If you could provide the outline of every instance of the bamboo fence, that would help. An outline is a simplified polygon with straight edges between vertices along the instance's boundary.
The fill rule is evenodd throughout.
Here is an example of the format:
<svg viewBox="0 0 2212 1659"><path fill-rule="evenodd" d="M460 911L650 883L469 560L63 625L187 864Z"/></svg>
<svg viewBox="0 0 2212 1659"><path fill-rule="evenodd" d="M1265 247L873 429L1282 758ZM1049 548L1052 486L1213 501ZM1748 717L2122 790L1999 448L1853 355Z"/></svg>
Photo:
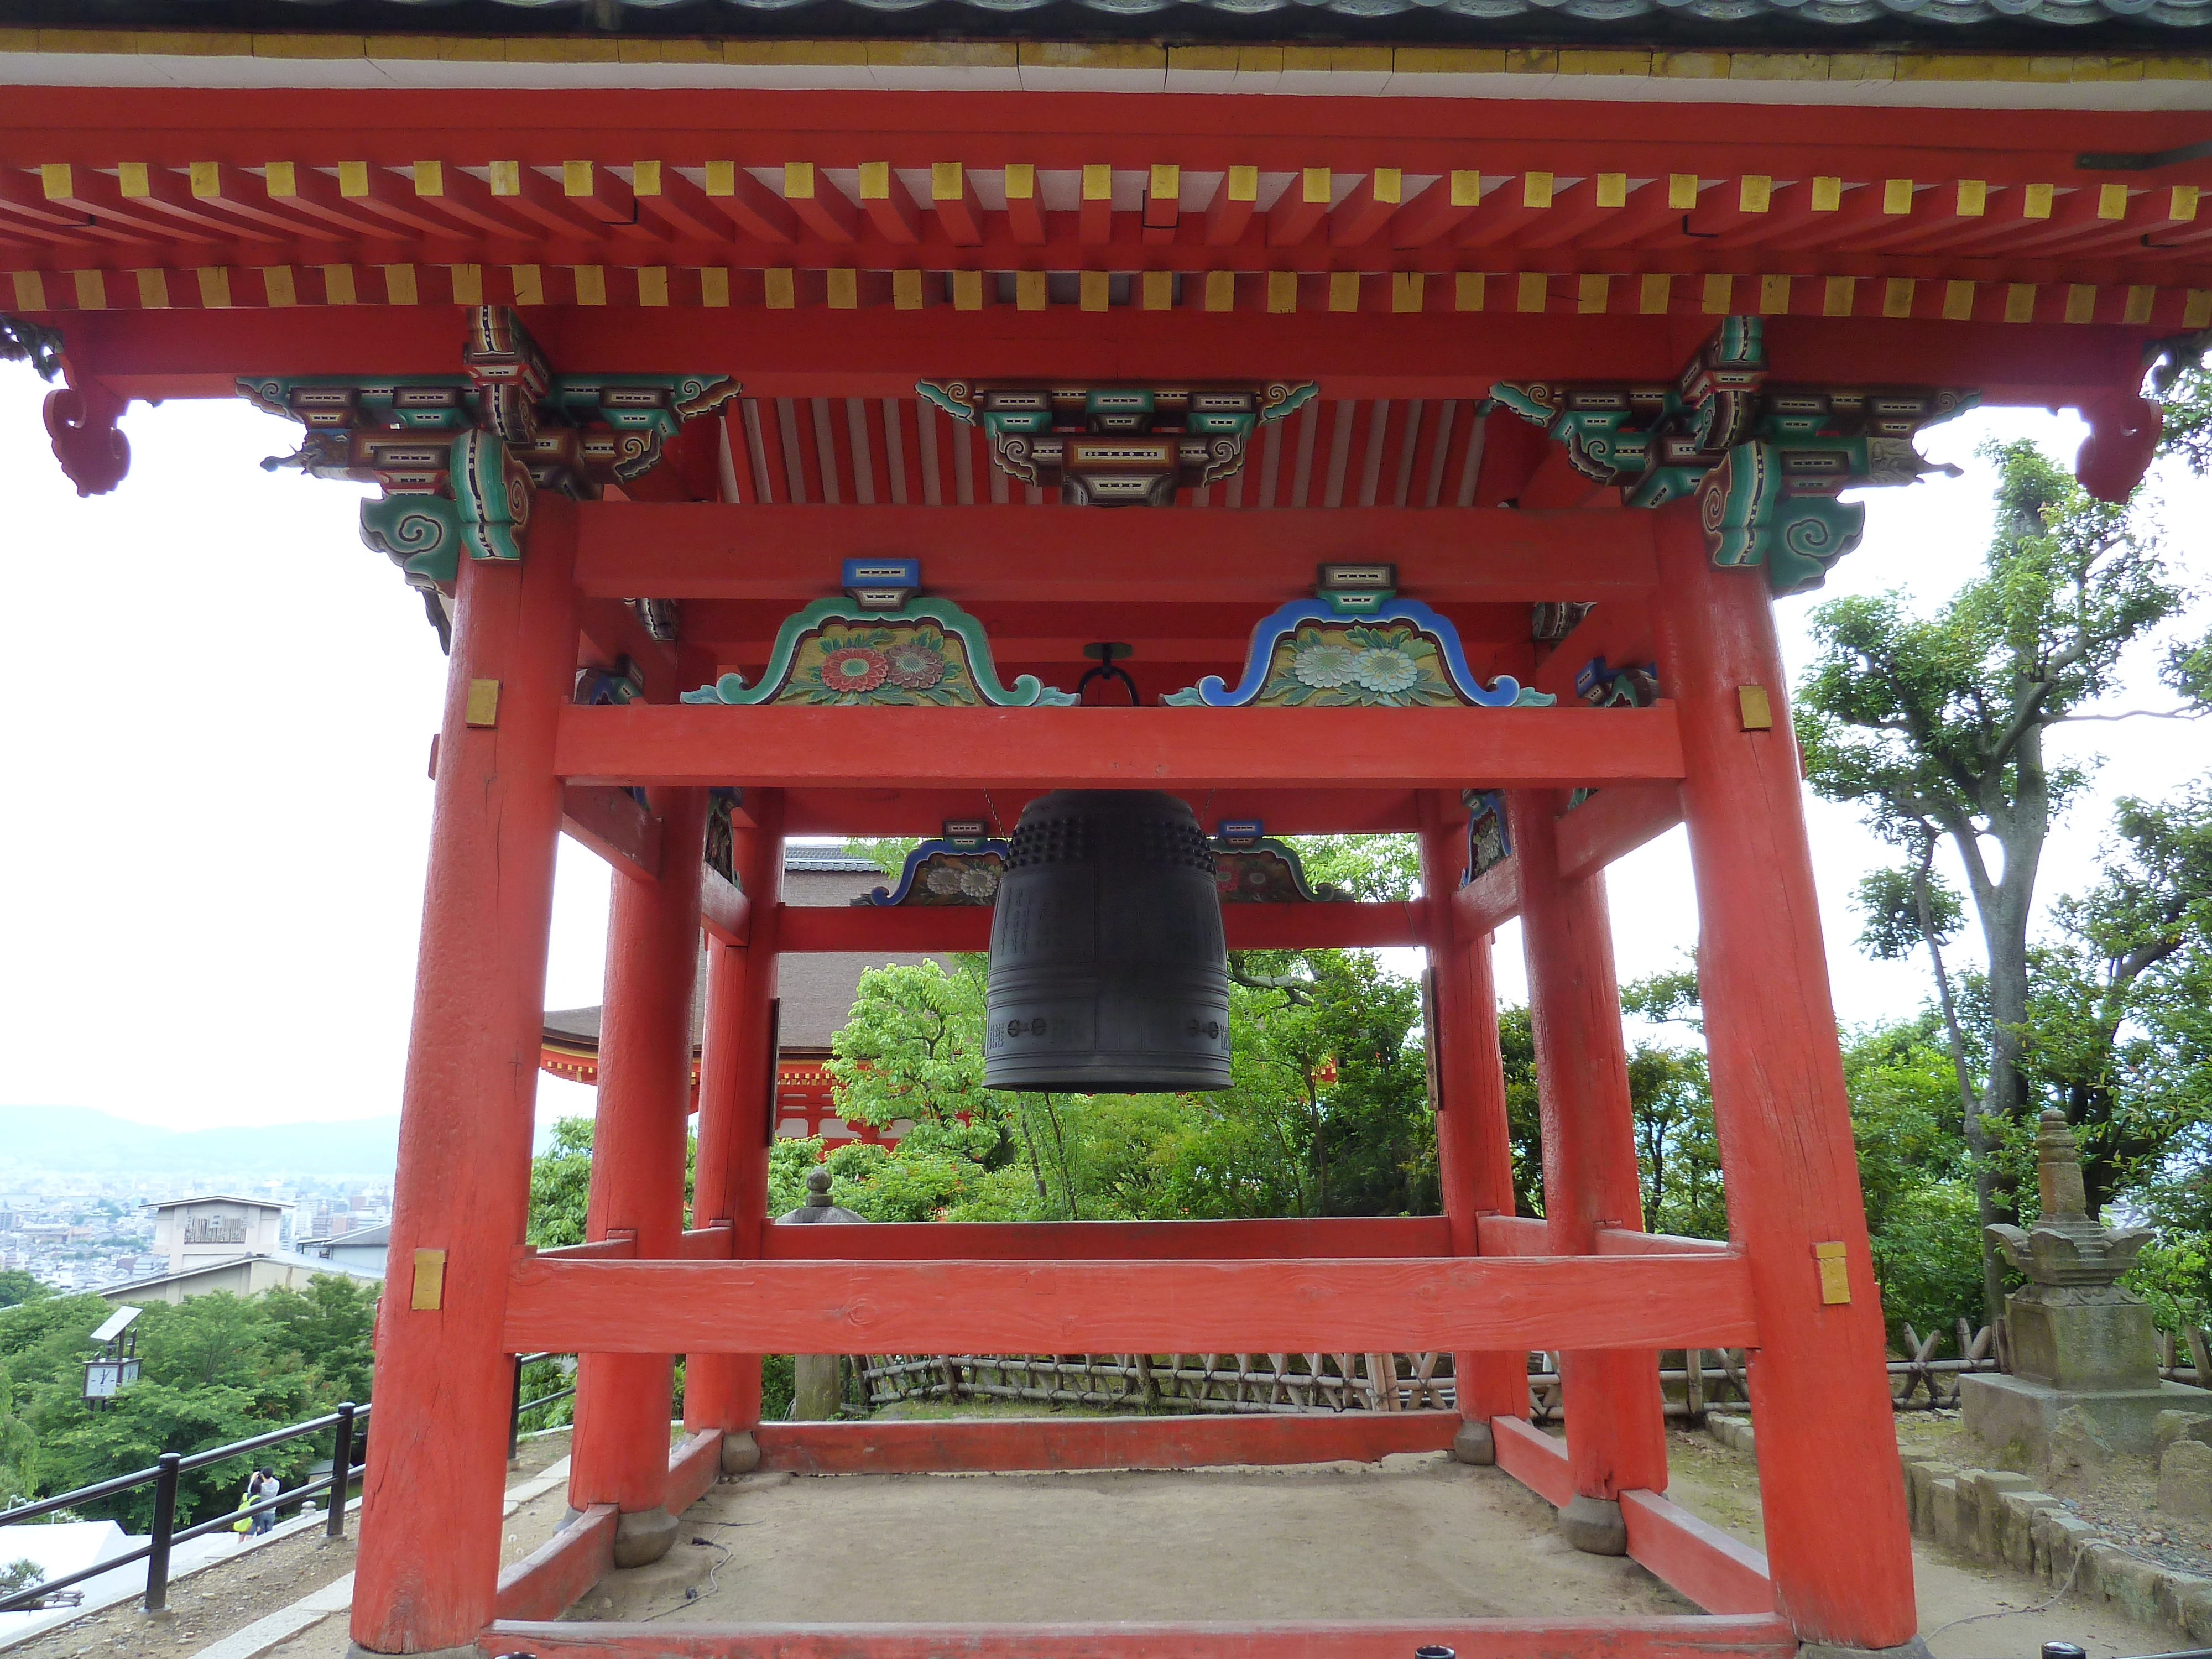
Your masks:
<svg viewBox="0 0 2212 1659"><path fill-rule="evenodd" d="M1111 1412L1293 1413L1317 1411L1449 1409L1456 1405L1450 1355L1436 1352L1260 1353L1013 1355L874 1355L856 1357L870 1408L909 1401L995 1401L1082 1407ZM1997 1334L1960 1322L1954 1331L1921 1334L1904 1327L1903 1353L1888 1363L1893 1407L1901 1412L1956 1408L1961 1374L2001 1370ZM1664 1352L1659 1376L1668 1416L1697 1425L1713 1407L1747 1410L1750 1402L1742 1349ZM1541 1425L1562 1419L1563 1393L1555 1352L1529 1355L1530 1418ZM2162 1338L2161 1375L2187 1382L2212 1371L2203 1330L2184 1334L2192 1364L2179 1365L2176 1338ZM1949 1358L1937 1353L1948 1336L1956 1351Z"/></svg>

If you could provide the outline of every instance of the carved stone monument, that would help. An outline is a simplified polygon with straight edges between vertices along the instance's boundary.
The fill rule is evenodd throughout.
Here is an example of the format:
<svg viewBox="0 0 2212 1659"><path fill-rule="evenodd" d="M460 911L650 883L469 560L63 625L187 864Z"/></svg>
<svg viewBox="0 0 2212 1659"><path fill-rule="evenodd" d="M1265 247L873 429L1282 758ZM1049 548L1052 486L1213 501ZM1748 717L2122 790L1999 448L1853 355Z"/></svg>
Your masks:
<svg viewBox="0 0 2212 1659"><path fill-rule="evenodd" d="M1962 1376L1960 1397L1966 1426L1990 1446L2014 1449L2036 1461L2153 1450L2156 1414L2174 1410L2212 1414L2212 1391L2162 1381L2158 1375L2154 1331L2150 1308L2117 1283L2151 1235L2141 1229L2107 1229L2088 1214L2078 1151L2063 1112L2044 1111L2038 1135L2040 1216L2029 1230L1998 1225L1988 1230L2012 1266L2030 1281L2006 1300L2014 1372Z"/></svg>
<svg viewBox="0 0 2212 1659"><path fill-rule="evenodd" d="M832 1420L838 1416L841 1401L840 1358L836 1355L801 1355L794 1356L794 1400L791 1417L799 1420ZM834 1204L830 1197L831 1176L828 1170L817 1166L805 1177L808 1194L800 1206L777 1218L780 1224L865 1223L867 1218Z"/></svg>

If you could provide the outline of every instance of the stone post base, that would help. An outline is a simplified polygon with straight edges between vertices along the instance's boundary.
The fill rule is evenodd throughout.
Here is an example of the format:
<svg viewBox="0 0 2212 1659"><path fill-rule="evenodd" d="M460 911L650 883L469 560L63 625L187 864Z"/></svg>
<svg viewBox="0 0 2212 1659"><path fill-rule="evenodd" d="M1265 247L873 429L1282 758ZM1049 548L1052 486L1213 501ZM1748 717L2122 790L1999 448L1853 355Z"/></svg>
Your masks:
<svg viewBox="0 0 2212 1659"><path fill-rule="evenodd" d="M1996 1373L1974 1373L1960 1378L1960 1397L1965 1426L1986 1445L2038 1463L2049 1462L2055 1453L2092 1460L2119 1451L2147 1455L2154 1452L2155 1420L2160 1412L2172 1410L2212 1414L2212 1391L2164 1381L2151 1388L2085 1391L2063 1390L2027 1378Z"/></svg>
<svg viewBox="0 0 2212 1659"><path fill-rule="evenodd" d="M720 1467L725 1475L736 1475L749 1473L757 1468L761 1461L761 1452L754 1435L748 1430L725 1432L720 1452Z"/></svg>
<svg viewBox="0 0 2212 1659"><path fill-rule="evenodd" d="M1622 1557L1627 1551L1626 1530L1620 1502L1578 1493L1565 1508L1558 1510L1557 1523L1559 1533L1577 1549L1586 1553Z"/></svg>
<svg viewBox="0 0 2212 1659"><path fill-rule="evenodd" d="M1487 1423L1467 1421L1457 1431L1449 1450L1450 1458L1464 1464L1477 1466L1491 1466L1496 1463L1496 1450L1494 1432Z"/></svg>
<svg viewBox="0 0 2212 1659"><path fill-rule="evenodd" d="M680 1522L664 1508L657 1507L651 1510L623 1513L617 1519L613 1549L613 1564L617 1568L635 1568L659 1560L674 1544Z"/></svg>

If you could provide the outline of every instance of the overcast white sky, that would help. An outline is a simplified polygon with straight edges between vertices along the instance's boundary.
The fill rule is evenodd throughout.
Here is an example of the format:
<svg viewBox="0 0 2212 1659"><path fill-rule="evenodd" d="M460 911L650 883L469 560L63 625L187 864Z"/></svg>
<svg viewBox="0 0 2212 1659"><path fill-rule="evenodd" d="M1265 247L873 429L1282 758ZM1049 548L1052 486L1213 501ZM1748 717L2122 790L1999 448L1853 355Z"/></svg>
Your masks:
<svg viewBox="0 0 2212 1659"><path fill-rule="evenodd" d="M131 473L111 496L80 501L51 459L39 413L45 388L23 365L0 364L0 440L9 519L0 532L13 697L0 737L9 807L0 822L0 1104L83 1106L177 1127L369 1116L396 1111L407 1035L430 797L426 765L445 664L416 598L356 534L357 489L260 471L259 459L295 447L297 428L231 402L131 409ZM1989 535L1988 475L1972 453L1985 436L2030 435L2069 459L2082 431L2071 419L2006 410L1969 416L1928 434L1926 453L1967 466L1964 479L1870 493L1868 544L1840 564L1830 594L1903 586L1934 602L1967 578ZM2045 897L2087 883L2113 795L2161 793L2212 765L2206 728L2143 721L2077 727L2061 742L2107 753L2097 793L2063 824L2045 865ZM1911 1010L1926 993L1924 965L1874 965L1856 955L1847 895L1879 853L1848 810L1810 806L1839 1013L1853 1022ZM1610 888L1622 979L1673 965L1695 937L1686 848L1679 831L1614 867ZM608 877L603 865L563 840L547 996L554 1007L599 1001ZM2177 485L2166 516L2198 582L2211 575L2212 491ZM590 1109L590 1091L540 1076L540 1116ZM1500 939L1500 992L1523 994L1516 934ZM1802 664L1807 600L1784 605L1785 648ZM2162 704L2143 661L2134 704Z"/></svg>

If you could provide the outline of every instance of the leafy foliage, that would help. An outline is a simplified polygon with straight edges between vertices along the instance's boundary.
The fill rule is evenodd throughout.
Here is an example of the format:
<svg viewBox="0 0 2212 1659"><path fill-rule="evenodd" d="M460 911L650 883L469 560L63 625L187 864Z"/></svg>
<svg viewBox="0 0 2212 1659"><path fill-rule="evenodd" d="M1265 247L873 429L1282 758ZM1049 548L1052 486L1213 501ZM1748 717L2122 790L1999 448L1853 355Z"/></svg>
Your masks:
<svg viewBox="0 0 2212 1659"><path fill-rule="evenodd" d="M162 1451L193 1452L244 1438L325 1412L343 1400L366 1401L372 1380L371 1326L376 1288L329 1274L314 1279L305 1291L276 1290L248 1300L225 1292L146 1307L136 1328L143 1374L103 1411L92 1411L82 1398L82 1360L93 1349L88 1334L113 1309L97 1296L46 1297L0 1311L0 1485L18 1495L46 1495L151 1465ZM304 1478L307 1465L330 1454L327 1437L297 1440L185 1474L179 1487L179 1524L234 1505L248 1472L259 1462L273 1467L288 1486ZM151 1486L84 1505L82 1512L143 1531L151 1520Z"/></svg>

